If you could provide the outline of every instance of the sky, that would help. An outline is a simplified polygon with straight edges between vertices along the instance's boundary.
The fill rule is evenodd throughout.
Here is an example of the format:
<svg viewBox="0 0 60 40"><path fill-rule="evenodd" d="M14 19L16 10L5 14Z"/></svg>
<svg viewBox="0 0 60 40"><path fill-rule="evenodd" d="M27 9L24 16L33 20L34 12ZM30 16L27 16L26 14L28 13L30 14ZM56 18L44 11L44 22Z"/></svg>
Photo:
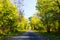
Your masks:
<svg viewBox="0 0 60 40"><path fill-rule="evenodd" d="M36 0L24 0L24 5L23 10L24 8L24 14L26 18L27 16L27 18L31 16L35 13L36 9L35 7L36 5Z"/></svg>
<svg viewBox="0 0 60 40"><path fill-rule="evenodd" d="M23 10L25 11L23 13L26 18L30 18L29 17L34 15L32 14L34 14L36 10L35 5L36 7L36 0L24 0L23 3L24 6L20 8L20 5L18 1L21 1L19 0L12 0L13 3L14 1L17 6L18 10L22 9Z"/></svg>

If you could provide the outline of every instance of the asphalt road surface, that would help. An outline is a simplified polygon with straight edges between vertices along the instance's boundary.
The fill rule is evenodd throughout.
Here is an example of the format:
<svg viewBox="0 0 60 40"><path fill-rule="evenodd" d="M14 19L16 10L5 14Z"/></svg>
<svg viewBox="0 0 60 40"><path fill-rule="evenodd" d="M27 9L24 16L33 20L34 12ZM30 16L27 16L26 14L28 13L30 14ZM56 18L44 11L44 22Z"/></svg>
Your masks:
<svg viewBox="0 0 60 40"><path fill-rule="evenodd" d="M21 35L16 36L11 38L7 38L4 40L49 40L49 39L45 37L40 35L40 36L36 33L30 30L26 32Z"/></svg>

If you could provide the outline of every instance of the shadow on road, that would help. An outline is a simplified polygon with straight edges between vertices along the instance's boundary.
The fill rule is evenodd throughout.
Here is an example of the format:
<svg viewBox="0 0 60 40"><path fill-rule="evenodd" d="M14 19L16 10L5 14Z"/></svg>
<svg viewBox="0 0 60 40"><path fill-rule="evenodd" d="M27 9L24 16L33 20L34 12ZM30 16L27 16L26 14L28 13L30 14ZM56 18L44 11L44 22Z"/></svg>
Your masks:
<svg viewBox="0 0 60 40"><path fill-rule="evenodd" d="M11 38L7 38L4 40L48 40L48 38L41 36L40 36L36 33L32 31L28 31L19 36L15 36Z"/></svg>

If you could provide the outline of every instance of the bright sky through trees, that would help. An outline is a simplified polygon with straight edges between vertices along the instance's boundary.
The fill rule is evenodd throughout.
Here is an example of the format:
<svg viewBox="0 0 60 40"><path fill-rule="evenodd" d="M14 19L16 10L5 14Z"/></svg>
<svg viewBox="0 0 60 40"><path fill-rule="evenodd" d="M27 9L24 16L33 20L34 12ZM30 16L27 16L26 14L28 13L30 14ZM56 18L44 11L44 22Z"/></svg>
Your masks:
<svg viewBox="0 0 60 40"><path fill-rule="evenodd" d="M27 18L31 16L35 13L36 9L35 7L36 5L36 0L24 0L23 3L24 6L22 6L22 10L24 10L24 14L26 18L27 16ZM20 8L19 9L20 5L18 3L19 0L12 0L12 2L16 2L16 4L17 6L19 10Z"/></svg>
<svg viewBox="0 0 60 40"><path fill-rule="evenodd" d="M28 17L32 16L34 14L36 10L35 8L36 4L36 0L24 0L24 8L23 6L25 16Z"/></svg>

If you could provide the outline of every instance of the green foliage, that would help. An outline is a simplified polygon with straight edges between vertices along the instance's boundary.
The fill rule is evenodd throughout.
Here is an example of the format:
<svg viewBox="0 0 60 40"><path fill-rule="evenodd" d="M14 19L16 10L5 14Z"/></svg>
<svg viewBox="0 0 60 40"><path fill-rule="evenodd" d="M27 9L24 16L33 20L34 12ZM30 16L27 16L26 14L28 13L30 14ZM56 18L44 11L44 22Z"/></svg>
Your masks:
<svg viewBox="0 0 60 40"><path fill-rule="evenodd" d="M30 24L32 29L35 30L40 30L40 31L44 29L42 26L43 26L41 21L38 17L34 16L32 17L30 17Z"/></svg>
<svg viewBox="0 0 60 40"><path fill-rule="evenodd" d="M60 4L59 6L60 2L60 0L37 0L36 10L37 9L38 10L37 15L43 23L43 24L46 28L47 32L50 32L51 28L52 29L54 29L54 32L60 29L60 20L59 22L60 18L59 20L60 16L60 10L59 12L60 8ZM57 25L56 26L56 24L57 24ZM53 30L52 30L52 31L53 31Z"/></svg>
<svg viewBox="0 0 60 40"><path fill-rule="evenodd" d="M17 30L21 31L19 30L26 30L26 27L28 27L27 24L28 26L28 21L22 14L22 19L20 16L21 21L20 19L18 23Z"/></svg>
<svg viewBox="0 0 60 40"><path fill-rule="evenodd" d="M18 13L18 11L15 5L10 2L10 0L9 1L7 0L1 0L0 3L0 34L4 34L3 35L10 32L15 31L15 29L17 26Z"/></svg>
<svg viewBox="0 0 60 40"><path fill-rule="evenodd" d="M6 35L14 35L12 34L16 33L14 34L19 33L22 31L20 30L26 30L26 27L28 27L27 24L28 26L28 21L27 20L21 12L19 12L18 11L16 5L11 3L10 0L1 0L0 3L0 34L1 36L0 37L6 36L9 37ZM19 13L19 15L17 14Z"/></svg>
<svg viewBox="0 0 60 40"><path fill-rule="evenodd" d="M60 35L58 34L49 33L45 32L41 32L43 33L39 33L39 34L49 38L51 40L60 40Z"/></svg>

